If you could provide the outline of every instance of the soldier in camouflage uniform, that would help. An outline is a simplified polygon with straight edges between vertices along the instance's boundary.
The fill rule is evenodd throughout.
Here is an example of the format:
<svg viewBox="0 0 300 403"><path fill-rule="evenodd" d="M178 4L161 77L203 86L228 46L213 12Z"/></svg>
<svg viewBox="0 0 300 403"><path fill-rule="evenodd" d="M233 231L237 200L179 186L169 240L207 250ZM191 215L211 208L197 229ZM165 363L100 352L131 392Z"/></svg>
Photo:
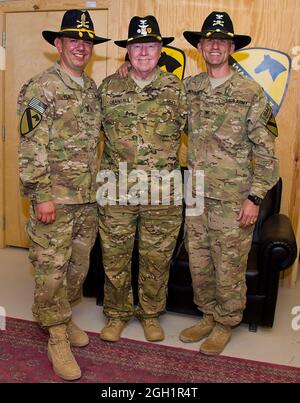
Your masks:
<svg viewBox="0 0 300 403"><path fill-rule="evenodd" d="M174 75L160 70L157 65L163 44L169 43L175 38L162 38L155 17L132 17L129 27L128 40L114 42L119 46L127 48L132 67L128 77L122 77L117 74L107 77L99 87L105 135L105 145L101 168L114 173L117 178L117 195L107 200L106 206L97 199L100 205L100 231L105 272L104 312L108 319L107 325L101 330L100 338L109 341L118 341L126 322L134 315L141 320L146 339L153 342L163 340L164 334L158 319L159 315L165 311L167 287L170 261L176 242L182 219L181 197L175 195L174 184L170 188L170 204L163 195L154 201L151 197L151 191L162 192L161 183L153 185L150 178L152 170L165 171L166 176L176 169L180 175L177 155L180 139L180 133L186 121L186 98L182 82ZM138 307L134 310L131 283L131 260L136 231L138 232L139 252L139 279L138 283L139 301ZM128 190L125 197L121 193L123 171L119 167L126 162L128 174L138 169L144 176L145 190L139 189L139 200L135 200L134 189L135 183L125 174Z"/></svg>
<svg viewBox="0 0 300 403"><path fill-rule="evenodd" d="M194 174L196 170L204 170L204 213L196 217L186 217L186 245L189 255L195 302L205 316L195 325L182 331L179 338L184 342L196 342L207 336L209 337L201 344L200 351L206 354L220 354L231 337L231 328L239 324L241 320L246 301L246 289L245 274L254 226L259 212L259 206L267 191L277 182L277 161L274 155L274 136L267 130L266 125L271 113L271 108L264 95L262 88L255 82L232 70L228 62L230 53L247 45L252 39L248 36L234 34L232 22L228 14L224 12L212 12L206 19L200 32L184 31L185 39L201 52L207 67L207 73L202 73L185 81L187 95L189 140L187 161L188 167Z"/></svg>
<svg viewBox="0 0 300 403"><path fill-rule="evenodd" d="M79 10L69 10L64 14L60 32L43 31L43 38L57 49L60 55L60 61L50 68L29 80L21 89L18 102L18 112L20 116L20 129L19 166L22 192L31 200L31 210L27 230L31 243L29 257L35 269L35 288L33 310L34 317L42 327L49 330L48 356L57 375L68 381L80 378L81 372L69 346L86 346L89 341L87 334L71 320L72 312L71 306L80 301L82 286L88 270L90 251L95 241L98 225L98 219L96 197L96 175L99 167L98 148L101 121L100 109L97 99L97 88L95 82L82 72L91 58L93 45L108 40L95 35L92 21L88 12Z"/></svg>

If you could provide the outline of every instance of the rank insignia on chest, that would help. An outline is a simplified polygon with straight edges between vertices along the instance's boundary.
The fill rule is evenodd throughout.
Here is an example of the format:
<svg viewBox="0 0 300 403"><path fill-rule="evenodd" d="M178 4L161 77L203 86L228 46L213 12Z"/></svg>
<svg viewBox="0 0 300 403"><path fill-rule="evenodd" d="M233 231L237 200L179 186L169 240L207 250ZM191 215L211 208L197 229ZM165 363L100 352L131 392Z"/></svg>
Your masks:
<svg viewBox="0 0 300 403"><path fill-rule="evenodd" d="M34 97L33 97L28 104L28 106L23 113L20 123L20 131L21 135L25 135L29 133L38 126L42 119L42 116L48 106L38 99Z"/></svg>

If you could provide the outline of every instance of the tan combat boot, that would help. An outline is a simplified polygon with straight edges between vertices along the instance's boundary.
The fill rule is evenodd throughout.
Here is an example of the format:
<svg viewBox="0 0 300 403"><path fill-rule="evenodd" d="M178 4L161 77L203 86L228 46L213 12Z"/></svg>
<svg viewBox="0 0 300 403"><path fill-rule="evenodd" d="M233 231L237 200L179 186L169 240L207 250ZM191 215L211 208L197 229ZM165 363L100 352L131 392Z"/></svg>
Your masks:
<svg viewBox="0 0 300 403"><path fill-rule="evenodd" d="M70 344L75 347L83 347L89 344L89 338L86 332L85 332L81 329L71 320L70 320L67 325L67 333Z"/></svg>
<svg viewBox="0 0 300 403"><path fill-rule="evenodd" d="M212 315L208 315L204 314L202 319L199 321L193 326L185 329L180 333L179 338L182 341L186 343L190 343L199 341L210 334L213 329L215 325L215 322Z"/></svg>
<svg viewBox="0 0 300 403"><path fill-rule="evenodd" d="M219 323L217 323L208 338L201 344L200 348L200 352L201 352L207 355L217 355L221 353L224 349L226 345L229 341L231 336L231 328L230 326L226 326Z"/></svg>
<svg viewBox="0 0 300 403"><path fill-rule="evenodd" d="M67 334L66 325L64 324L49 327L50 337L48 343L48 357L53 366L54 372L64 380L75 380L81 378L81 371L74 357L70 348L70 345Z"/></svg>
<svg viewBox="0 0 300 403"><path fill-rule="evenodd" d="M142 320L141 321L144 331L145 339L152 342L161 341L165 338L164 332L157 318L151 318Z"/></svg>
<svg viewBox="0 0 300 403"><path fill-rule="evenodd" d="M116 342L120 339L121 333L125 326L126 322L116 318L110 318L107 323L105 327L101 330L99 337L103 340L112 342Z"/></svg>

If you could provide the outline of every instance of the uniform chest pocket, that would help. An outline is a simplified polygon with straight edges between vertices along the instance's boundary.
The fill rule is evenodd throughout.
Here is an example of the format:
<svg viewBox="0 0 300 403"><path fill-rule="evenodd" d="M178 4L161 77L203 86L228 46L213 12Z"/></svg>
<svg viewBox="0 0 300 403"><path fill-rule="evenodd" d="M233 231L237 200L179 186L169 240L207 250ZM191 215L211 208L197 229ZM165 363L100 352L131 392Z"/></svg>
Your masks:
<svg viewBox="0 0 300 403"><path fill-rule="evenodd" d="M80 108L80 101L72 94L56 94L55 107L55 116L58 118L70 113L72 111L74 116L75 115L77 110Z"/></svg>
<svg viewBox="0 0 300 403"><path fill-rule="evenodd" d="M152 114L153 119L160 123L173 122L177 114L178 107L175 101L171 99L167 100L168 99L162 99L152 103L150 110L151 116Z"/></svg>
<svg viewBox="0 0 300 403"><path fill-rule="evenodd" d="M250 105L250 104L247 100L236 97L229 97L228 99L227 97L224 106L225 113L226 117L226 121L227 123L232 125L245 124L247 115Z"/></svg>
<svg viewBox="0 0 300 403"><path fill-rule="evenodd" d="M193 115L192 113L192 118L194 122L194 126L198 128L202 133L210 134L215 132L223 125L226 118L226 111L225 104L219 100L215 102L200 102L197 109L194 107L192 107Z"/></svg>
<svg viewBox="0 0 300 403"><path fill-rule="evenodd" d="M227 100L223 107L223 117L218 123L218 127L215 132L215 136L221 141L223 147L228 149L228 153L234 153L242 146L240 145L245 143L245 124L248 111L248 105L246 101L233 98Z"/></svg>
<svg viewBox="0 0 300 403"><path fill-rule="evenodd" d="M117 96L118 97L102 99L102 109L103 115L102 117L105 124L112 126L116 124L121 124L121 126L127 126L132 124L132 120L135 119L134 107L133 106L133 101L131 97Z"/></svg>
<svg viewBox="0 0 300 403"><path fill-rule="evenodd" d="M61 114L64 112L74 108L76 106L78 106L79 102L77 98L71 93L58 93L56 94L55 105L55 109L57 114Z"/></svg>
<svg viewBox="0 0 300 403"><path fill-rule="evenodd" d="M56 99L54 111L54 124L60 137L67 138L73 135L79 131L78 119L80 119L81 103L73 94L64 93L56 94Z"/></svg>

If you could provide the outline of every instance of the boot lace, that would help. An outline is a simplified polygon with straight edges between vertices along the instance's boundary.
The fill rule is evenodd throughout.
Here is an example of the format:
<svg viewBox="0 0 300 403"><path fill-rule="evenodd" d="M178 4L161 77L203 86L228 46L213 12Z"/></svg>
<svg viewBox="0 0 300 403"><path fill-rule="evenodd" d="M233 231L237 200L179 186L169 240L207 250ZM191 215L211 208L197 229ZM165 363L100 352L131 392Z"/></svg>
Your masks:
<svg viewBox="0 0 300 403"><path fill-rule="evenodd" d="M148 318L150 319L145 319L144 321L147 327L148 325L149 327L152 326L156 328L160 328L160 326L158 320L154 318Z"/></svg>
<svg viewBox="0 0 300 403"><path fill-rule="evenodd" d="M110 319L107 325L107 327L119 327L122 322L120 319L112 318L114 319Z"/></svg>

